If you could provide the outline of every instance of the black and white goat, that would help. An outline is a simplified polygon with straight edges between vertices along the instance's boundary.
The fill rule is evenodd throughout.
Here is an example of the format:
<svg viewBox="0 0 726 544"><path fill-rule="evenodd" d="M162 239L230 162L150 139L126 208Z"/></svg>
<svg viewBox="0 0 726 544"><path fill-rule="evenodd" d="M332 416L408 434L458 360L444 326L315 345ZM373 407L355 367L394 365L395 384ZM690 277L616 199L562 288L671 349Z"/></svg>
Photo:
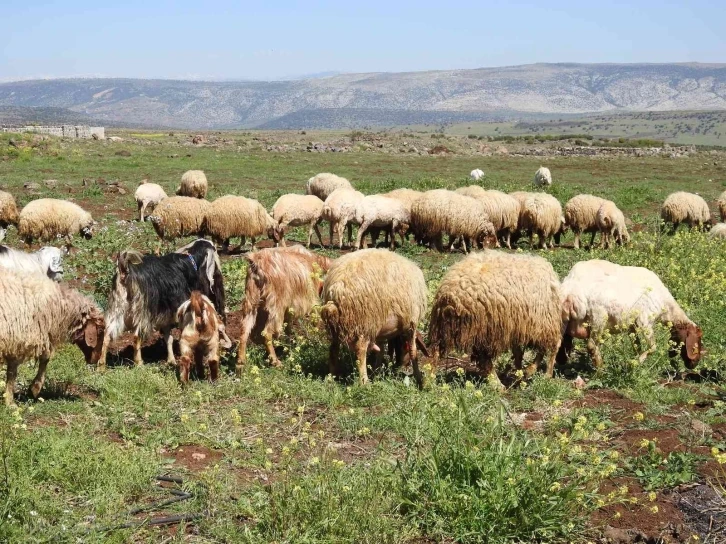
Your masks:
<svg viewBox="0 0 726 544"><path fill-rule="evenodd" d="M165 338L167 349L167 361L174 366L173 339L171 332L177 321L177 308L188 299L192 291L199 291L211 300L219 315L225 320L225 296L220 261L212 242L199 239L173 253L158 257L151 255L144 256L133 250L122 251L116 258L116 273L113 278L106 316L107 323L102 352L98 364L99 368L105 366L108 344L127 330L134 331L134 364L142 365L141 343L156 330L161 331ZM223 328L219 332L226 338Z"/></svg>

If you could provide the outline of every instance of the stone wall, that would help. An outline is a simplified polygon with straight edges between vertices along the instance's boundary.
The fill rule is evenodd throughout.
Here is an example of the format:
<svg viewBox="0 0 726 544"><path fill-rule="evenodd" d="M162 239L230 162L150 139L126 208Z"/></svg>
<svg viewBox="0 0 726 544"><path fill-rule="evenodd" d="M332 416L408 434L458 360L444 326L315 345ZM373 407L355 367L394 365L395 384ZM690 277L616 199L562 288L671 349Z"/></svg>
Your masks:
<svg viewBox="0 0 726 544"><path fill-rule="evenodd" d="M92 127L80 125L44 126L35 126L30 125L26 126L1 127L2 132L7 132L22 133L29 132L43 134L60 137L88 139L94 137L98 139L105 139L105 131L104 127Z"/></svg>

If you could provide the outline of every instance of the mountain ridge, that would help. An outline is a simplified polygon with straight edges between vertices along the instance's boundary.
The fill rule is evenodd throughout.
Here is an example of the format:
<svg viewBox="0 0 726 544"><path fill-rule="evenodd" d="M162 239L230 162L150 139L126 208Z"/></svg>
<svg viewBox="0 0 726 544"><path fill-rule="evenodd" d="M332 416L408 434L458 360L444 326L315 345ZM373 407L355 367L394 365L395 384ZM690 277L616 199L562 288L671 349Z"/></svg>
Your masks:
<svg viewBox="0 0 726 544"><path fill-rule="evenodd" d="M524 117L539 114L577 114L626 111L714 110L726 109L726 64L698 63L585 64L569 63L540 64L507 67L407 72L344 73L325 77L271 81L213 81L117 78L80 78L33 80L0 83L0 106L45 107L63 108L103 121L152 126L210 129L219 128L312 128L303 124L307 118L316 118L316 128L352 128L369 125L444 123L465 120L487 120L497 116Z"/></svg>

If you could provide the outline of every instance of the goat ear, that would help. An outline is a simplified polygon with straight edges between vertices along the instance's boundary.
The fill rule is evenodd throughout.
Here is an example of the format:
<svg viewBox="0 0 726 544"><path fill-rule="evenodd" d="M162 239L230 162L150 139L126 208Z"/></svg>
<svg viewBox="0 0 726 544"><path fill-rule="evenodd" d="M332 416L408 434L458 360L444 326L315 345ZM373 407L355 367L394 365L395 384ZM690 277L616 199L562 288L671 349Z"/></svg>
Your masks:
<svg viewBox="0 0 726 544"><path fill-rule="evenodd" d="M96 324L92 321L89 320L86 324L84 328L84 337L86 345L92 348L96 347L98 339L98 333Z"/></svg>

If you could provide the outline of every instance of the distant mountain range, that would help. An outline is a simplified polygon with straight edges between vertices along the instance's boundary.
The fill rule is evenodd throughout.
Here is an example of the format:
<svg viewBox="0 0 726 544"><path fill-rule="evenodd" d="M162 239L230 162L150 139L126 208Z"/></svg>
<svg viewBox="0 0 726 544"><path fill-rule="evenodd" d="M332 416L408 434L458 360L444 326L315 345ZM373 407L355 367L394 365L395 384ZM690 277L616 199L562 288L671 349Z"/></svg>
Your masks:
<svg viewBox="0 0 726 544"><path fill-rule="evenodd" d="M686 110L726 110L726 64L540 64L498 68L400 73L343 74L297 80L264 82L214 82L128 79L62 79L0 83L0 106L62 108L101 122L139 126L202 129L243 128L349 128L442 123L509 118L524 118L539 114L578 114L594 112Z"/></svg>

